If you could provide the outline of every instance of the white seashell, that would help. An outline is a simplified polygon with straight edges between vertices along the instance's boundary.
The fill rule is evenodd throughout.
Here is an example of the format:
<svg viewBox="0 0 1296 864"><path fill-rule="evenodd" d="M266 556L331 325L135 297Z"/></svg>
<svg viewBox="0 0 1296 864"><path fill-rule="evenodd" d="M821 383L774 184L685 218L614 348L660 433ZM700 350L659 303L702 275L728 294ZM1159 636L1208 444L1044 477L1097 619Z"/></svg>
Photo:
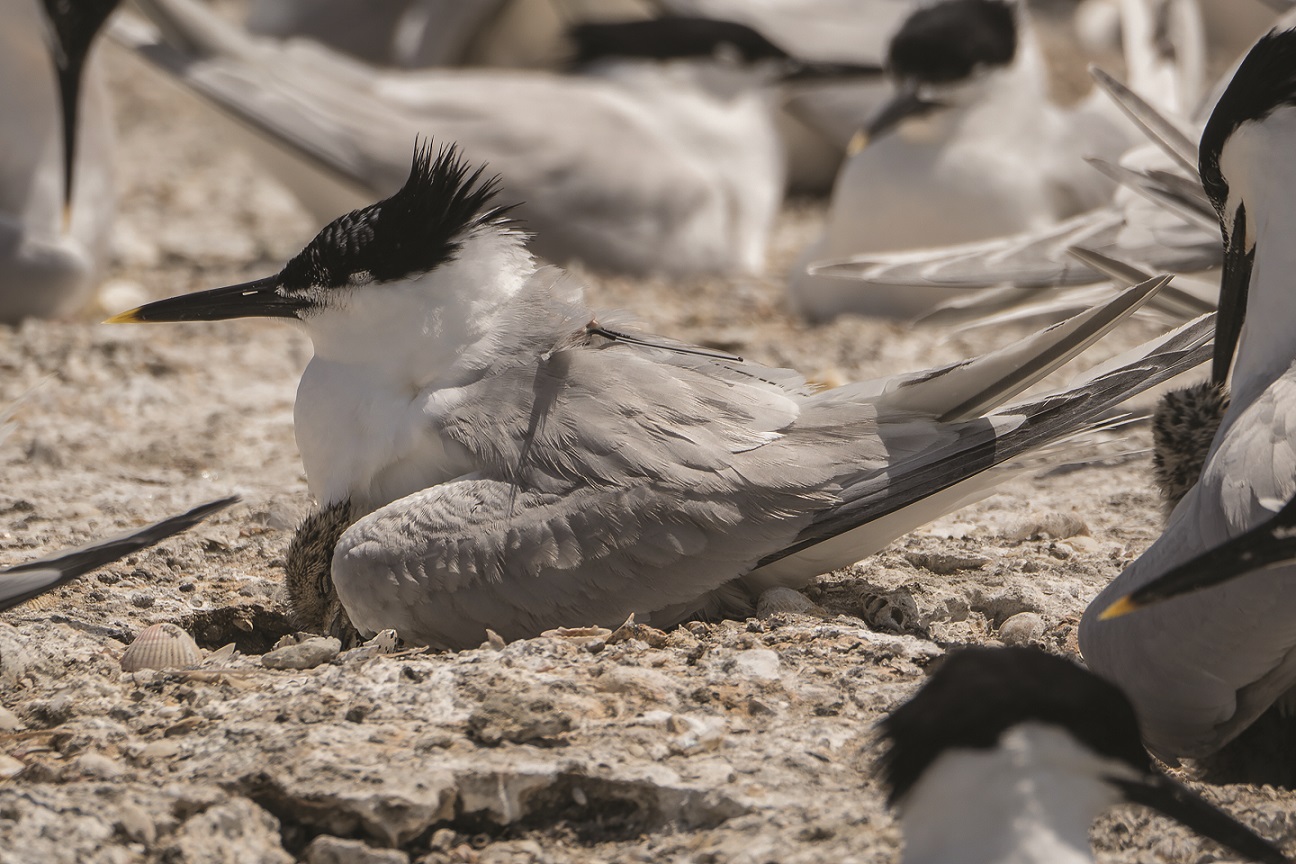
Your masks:
<svg viewBox="0 0 1296 864"><path fill-rule="evenodd" d="M121 666L124 672L133 672L145 669L173 669L190 667L200 662L203 657L202 651L190 635L177 625L169 623L158 623L142 630L124 652L121 659Z"/></svg>

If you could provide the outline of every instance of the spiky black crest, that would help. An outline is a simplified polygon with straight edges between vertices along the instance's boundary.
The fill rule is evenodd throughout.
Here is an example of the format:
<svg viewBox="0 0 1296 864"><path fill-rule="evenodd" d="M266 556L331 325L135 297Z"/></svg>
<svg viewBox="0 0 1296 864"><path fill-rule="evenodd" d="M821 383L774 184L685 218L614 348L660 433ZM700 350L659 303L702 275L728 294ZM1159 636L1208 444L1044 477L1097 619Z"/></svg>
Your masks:
<svg viewBox="0 0 1296 864"><path fill-rule="evenodd" d="M1012 4L1007 0L948 0L915 11L892 38L888 55L888 67L894 76L935 84L950 83L965 79L981 68L1007 65L1012 62L1017 50L1017 25Z"/></svg>
<svg viewBox="0 0 1296 864"><path fill-rule="evenodd" d="M1066 660L1027 648L970 648L951 655L914 697L879 723L882 734L890 745L879 765L892 805L903 799L928 767L948 749L994 749L1005 732L1023 723L1032 722L1059 726L1096 753L1125 762L1144 774L1152 769L1150 759L1142 746L1134 710L1117 687Z"/></svg>
<svg viewBox="0 0 1296 864"><path fill-rule="evenodd" d="M431 140L416 146L410 175L402 189L385 200L340 217L324 228L280 273L280 285L291 291L319 287L332 288L352 284L356 275L365 275L381 283L433 270L455 257L466 234L477 226L503 222L508 208L486 209L497 192L498 176L483 180L484 166L473 170L454 144L441 147L434 157Z"/></svg>
<svg viewBox="0 0 1296 864"><path fill-rule="evenodd" d="M1296 30L1281 31L1273 30L1259 40L1239 66L1233 78L1217 103L1205 128L1199 145L1199 170L1204 188L1223 221L1229 188L1220 166L1221 154L1227 140L1245 122L1262 120L1278 108L1296 104ZM1223 225L1226 237L1233 226Z"/></svg>
<svg viewBox="0 0 1296 864"><path fill-rule="evenodd" d="M755 29L741 23L690 16L663 16L656 19L582 24L574 26L569 33L575 48L574 63L578 65L602 59L619 58L642 58L663 60L676 58L709 57L727 45L736 50L745 62L753 62L766 59L788 59L788 54Z"/></svg>

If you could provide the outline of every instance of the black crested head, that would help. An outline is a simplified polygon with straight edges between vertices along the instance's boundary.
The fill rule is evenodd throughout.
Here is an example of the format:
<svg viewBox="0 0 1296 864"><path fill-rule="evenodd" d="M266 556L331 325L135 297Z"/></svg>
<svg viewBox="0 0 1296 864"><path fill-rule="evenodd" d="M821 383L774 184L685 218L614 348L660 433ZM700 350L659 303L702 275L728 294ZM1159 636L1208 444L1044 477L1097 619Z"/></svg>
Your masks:
<svg viewBox="0 0 1296 864"><path fill-rule="evenodd" d="M410 174L403 188L387 199L339 217L324 228L279 274L279 285L293 292L315 287L333 288L351 284L358 274L380 283L428 272L455 258L466 234L480 225L505 223L509 208L487 208L497 191L498 176L482 180L484 166L472 171L454 144L443 146L434 154L431 140L416 145Z"/></svg>
<svg viewBox="0 0 1296 864"><path fill-rule="evenodd" d="M1245 122L1262 120L1278 108L1296 104L1296 30L1279 31L1273 30L1259 40L1244 59L1217 103L1205 127L1199 146L1199 170L1204 188L1223 221L1229 188L1220 166L1221 154L1227 140ZM1232 227L1224 225L1225 237Z"/></svg>
<svg viewBox="0 0 1296 864"><path fill-rule="evenodd" d="M736 52L744 61L749 63L769 59L788 60L789 54L752 27L736 22L688 16L664 16L646 20L577 24L568 32L575 48L574 64L579 65L604 59L637 58L662 60L686 58L710 57L727 48Z"/></svg>
<svg viewBox="0 0 1296 864"><path fill-rule="evenodd" d="M905 22L891 40L887 65L893 76L933 84L951 83L967 78L980 68L1009 65L1013 60L1018 44L1017 24L1012 4L1007 0L947 0L938 4L918 9Z"/></svg>
<svg viewBox="0 0 1296 864"><path fill-rule="evenodd" d="M1027 648L970 648L951 655L915 696L880 722L881 734L890 745L879 764L884 782L889 788L888 803L894 806L911 790L926 769L948 749L993 749L1008 730L1027 721L1064 727L1072 736L1098 754L1124 762L1144 774L1151 770L1150 758L1142 747L1135 713L1123 694L1112 684L1066 660Z"/></svg>

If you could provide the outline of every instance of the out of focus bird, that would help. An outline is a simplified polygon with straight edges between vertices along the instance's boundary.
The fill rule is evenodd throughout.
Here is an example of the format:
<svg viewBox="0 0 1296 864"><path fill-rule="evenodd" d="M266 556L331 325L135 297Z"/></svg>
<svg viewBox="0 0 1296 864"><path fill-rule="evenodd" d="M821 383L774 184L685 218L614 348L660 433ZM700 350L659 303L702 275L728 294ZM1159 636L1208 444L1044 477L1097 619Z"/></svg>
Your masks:
<svg viewBox="0 0 1296 864"><path fill-rule="evenodd" d="M251 131L268 164L323 224L334 215L399 189L411 143L420 134L460 141L505 173L508 194L522 202L515 214L537 232L536 252L555 262L578 260L599 269L635 274L755 273L762 270L769 231L783 196L782 147L759 83L777 75L811 73L816 64L798 61L746 27L740 40L731 25L717 30L679 62L603 63L604 78L495 70L380 71L303 40L285 43L251 37L191 0L141 0L156 27L119 25L113 33L177 80Z"/></svg>
<svg viewBox="0 0 1296 864"><path fill-rule="evenodd" d="M118 2L113 0L0 0L0 114L4 126L0 136L0 321L15 322L28 316L47 317L73 312L84 304L102 272L114 207L111 165L111 131L106 89L94 48L95 36Z"/></svg>
<svg viewBox="0 0 1296 864"><path fill-rule="evenodd" d="M892 805L899 808L905 843L904 864L1077 864L1093 861L1088 834L1094 821L1106 810L1124 802L1150 807L1244 858L1277 864L1288 860L1278 847L1157 770L1140 742L1139 726L1131 705L1118 688L1067 660L1027 648L970 648L949 656L916 695L880 722L880 734L887 747L879 767Z"/></svg>
<svg viewBox="0 0 1296 864"><path fill-rule="evenodd" d="M107 540L95 542L74 549L58 552L33 561L0 569L0 610L7 610L62 586L83 575L128 555L154 545L201 522L209 516L237 502L236 496L205 503L182 514L168 518L138 530Z"/></svg>
<svg viewBox="0 0 1296 864"><path fill-rule="evenodd" d="M1198 322L1103 368L1070 388L1018 405L1004 404L1125 318L1165 283L1154 279L1100 307L1000 351L940 368L811 394L796 374L653 336L584 307L579 286L560 271L537 266L507 208L494 207L495 184L469 168L452 147L418 150L407 184L391 198L337 219L274 276L246 284L158 301L112 318L116 322L189 321L261 316L294 319L303 323L316 349L298 388L294 427L312 492L324 511L301 540L292 583L318 592L306 605L335 621L327 565L342 609L361 633L392 627L409 641L454 648L478 645L488 629L518 639L561 625L620 623L632 612L663 626L701 612L733 613L770 586L803 586L820 573L857 561L906 531L975 499L1047 447L1098 425L1111 405L1204 359L1209 322Z"/></svg>
<svg viewBox="0 0 1296 864"><path fill-rule="evenodd" d="M1200 141L1200 174L1226 238L1211 382L1217 388L1228 387L1229 401L1197 482L1174 508L1162 537L1097 596L1085 614L1079 632L1080 646L1091 668L1119 684L1136 705L1149 746L1166 757L1208 755L1228 743L1296 684L1296 582L1291 565L1264 570L1157 606L1142 613L1103 621L1102 612L1180 565L1260 525L1296 493L1296 452L1291 431L1296 425L1296 358L1290 331L1294 313L1289 285L1293 251L1284 234L1296 223L1296 185L1288 155L1296 134L1296 29L1267 34L1247 55L1214 109Z"/></svg>
<svg viewBox="0 0 1296 864"><path fill-rule="evenodd" d="M1059 108L1048 99L1044 65L1025 7L1012 0L948 0L916 10L891 40L887 64L897 89L894 99L871 119L838 177L824 235L804 252L789 281L792 305L814 321L849 312L906 318L918 317L957 294L946 286L872 280L870 285L805 270L818 262L949 246L1049 227L1109 201L1115 184L1084 163L1084 156L1116 161L1140 136L1102 93L1095 92L1073 108ZM1201 66L1192 46L1201 40L1194 0L1122 0L1130 37L1127 62L1140 85L1155 91L1174 106L1194 103L1199 94ZM1167 49L1163 29L1179 36ZM832 276L851 275L831 267Z"/></svg>

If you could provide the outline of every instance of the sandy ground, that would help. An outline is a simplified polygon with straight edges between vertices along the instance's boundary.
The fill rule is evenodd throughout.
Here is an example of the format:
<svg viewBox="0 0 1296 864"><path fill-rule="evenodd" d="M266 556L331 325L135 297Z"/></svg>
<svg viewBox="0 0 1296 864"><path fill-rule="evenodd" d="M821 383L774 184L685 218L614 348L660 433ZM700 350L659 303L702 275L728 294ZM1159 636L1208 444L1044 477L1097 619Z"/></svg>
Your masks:
<svg viewBox="0 0 1296 864"><path fill-rule="evenodd" d="M311 349L303 335L282 324L248 321L192 326L100 326L101 308L74 322L33 322L0 331L0 403L17 406L0 452L7 482L0 494L0 564L142 525L211 498L238 492L244 501L191 533L115 564L0 622L0 862L554 861L876 862L897 860L899 836L873 775L872 725L922 683L926 665L952 647L1009 639L1075 655L1074 625L1087 600L1156 536L1160 522L1146 455L1015 480L981 503L908 536L857 568L824 577L807 595L817 605L804 613L596 637L552 636L452 655L350 656L304 671L270 671L258 658L283 632L281 569L291 530L310 504L292 434L292 394ZM208 114L132 59L112 51L111 66L119 110L121 219L106 304L165 296L266 275L310 238L314 227ZM814 329L788 316L778 278L684 284L587 277L595 305L635 309L655 330L833 381L928 367L1004 343L1022 331L1004 330L967 337L853 319ZM1208 861L1217 851L1164 820L1124 808L1101 821L1093 834L1102 860ZM221 665L184 673L121 673L120 652L140 628L162 620L185 625L207 649L236 641L242 655ZM1293 795L1265 787L1229 786L1204 791L1264 833L1296 849ZM821 224L819 206L793 205L778 228L776 271ZM1093 363L1152 334L1152 324L1133 322L1089 352ZM1133 446L1148 445L1142 428L1129 433Z"/></svg>

